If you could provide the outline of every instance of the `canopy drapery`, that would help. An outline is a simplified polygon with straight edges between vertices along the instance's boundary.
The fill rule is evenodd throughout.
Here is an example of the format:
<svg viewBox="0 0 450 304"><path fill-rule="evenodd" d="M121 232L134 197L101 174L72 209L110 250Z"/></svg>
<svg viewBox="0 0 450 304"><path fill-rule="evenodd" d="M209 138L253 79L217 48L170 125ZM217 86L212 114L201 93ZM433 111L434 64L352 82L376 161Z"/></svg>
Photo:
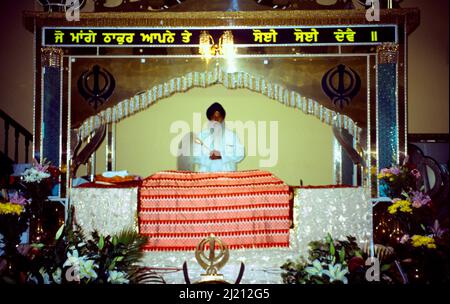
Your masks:
<svg viewBox="0 0 450 304"><path fill-rule="evenodd" d="M156 102L171 96L172 94L185 92L195 87L200 87L204 88L218 84L220 84L229 89L245 88L264 95L287 106L301 110L304 114L313 115L328 125L336 124L338 127L346 129L359 142L361 138L362 129L349 117L325 107L315 100L304 96L297 92L289 89L282 85L267 81L262 77L251 75L245 72L226 73L220 66L216 66L212 71L198 72L191 72L183 76L170 79L169 81L154 86L146 91L124 100L86 119L78 129L78 134L83 141L88 138L90 134L100 126L102 122L109 124L118 122L135 114L147 109Z"/></svg>

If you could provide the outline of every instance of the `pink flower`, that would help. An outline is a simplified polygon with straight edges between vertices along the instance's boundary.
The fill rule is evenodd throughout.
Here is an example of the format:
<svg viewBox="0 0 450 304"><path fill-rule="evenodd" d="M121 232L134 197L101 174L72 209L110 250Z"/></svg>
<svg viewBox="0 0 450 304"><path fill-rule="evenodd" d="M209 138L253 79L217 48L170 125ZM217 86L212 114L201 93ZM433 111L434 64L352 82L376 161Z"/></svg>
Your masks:
<svg viewBox="0 0 450 304"><path fill-rule="evenodd" d="M414 208L418 208L422 207L422 204L418 201L414 201L412 204L412 205Z"/></svg>
<svg viewBox="0 0 450 304"><path fill-rule="evenodd" d="M22 206L26 204L27 202L27 201L24 197L20 196L17 192L10 198L10 202L15 204L22 205Z"/></svg>
<svg viewBox="0 0 450 304"><path fill-rule="evenodd" d="M430 196L420 191L415 191L411 192L412 196L411 201L412 199L412 205L417 208L427 205L431 202L431 200Z"/></svg>
<svg viewBox="0 0 450 304"><path fill-rule="evenodd" d="M419 179L421 176L420 172L416 169L413 169L411 172L412 175L417 179Z"/></svg>
<svg viewBox="0 0 450 304"><path fill-rule="evenodd" d="M390 169L390 173L394 175L399 175L401 171L399 168L395 167Z"/></svg>
<svg viewBox="0 0 450 304"><path fill-rule="evenodd" d="M38 172L42 172L43 173L47 172L47 170L49 166L48 164L46 165L41 165L41 164L36 161L38 160L33 159L33 166Z"/></svg>

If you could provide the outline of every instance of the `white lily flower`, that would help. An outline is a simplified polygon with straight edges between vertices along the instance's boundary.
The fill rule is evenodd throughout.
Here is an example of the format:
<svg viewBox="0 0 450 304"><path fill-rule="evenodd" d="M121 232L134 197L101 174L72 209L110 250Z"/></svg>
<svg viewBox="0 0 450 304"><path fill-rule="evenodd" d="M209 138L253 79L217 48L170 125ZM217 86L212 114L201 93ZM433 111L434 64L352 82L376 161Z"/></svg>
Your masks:
<svg viewBox="0 0 450 304"><path fill-rule="evenodd" d="M334 264L336 265L329 264L328 266L328 270L324 270L324 274L328 276L330 278L330 282L336 281L340 281L347 285L348 281L348 280L346 276L344 276L348 273L348 269L345 265L344 267L340 264Z"/></svg>
<svg viewBox="0 0 450 304"><path fill-rule="evenodd" d="M97 274L94 269L94 268L98 268L98 265L94 264L94 261L92 260L87 260L83 257L85 259L80 260L80 267L79 271L80 279L81 279L85 278L89 280L91 279L95 279L97 278Z"/></svg>
<svg viewBox="0 0 450 304"><path fill-rule="evenodd" d="M309 274L313 276L318 276L322 277L322 275L324 272L322 265L319 260L318 261L317 259L312 262L313 267L310 266L305 268L305 271Z"/></svg>
<svg viewBox="0 0 450 304"><path fill-rule="evenodd" d="M44 179L50 177L50 174L46 172L41 172L36 169L37 168L32 167L24 171L23 175L22 175L25 182L29 183L34 182L39 182Z"/></svg>
<svg viewBox="0 0 450 304"><path fill-rule="evenodd" d="M64 262L63 267L70 266L68 267L75 266L79 266L80 263L79 262L80 259L79 258L78 251L76 250L72 250L72 253L68 252L67 253L67 260Z"/></svg>
<svg viewBox="0 0 450 304"><path fill-rule="evenodd" d="M127 280L127 275L125 272L119 271L108 271L108 279L107 281L112 284L128 284L129 282L128 278Z"/></svg>

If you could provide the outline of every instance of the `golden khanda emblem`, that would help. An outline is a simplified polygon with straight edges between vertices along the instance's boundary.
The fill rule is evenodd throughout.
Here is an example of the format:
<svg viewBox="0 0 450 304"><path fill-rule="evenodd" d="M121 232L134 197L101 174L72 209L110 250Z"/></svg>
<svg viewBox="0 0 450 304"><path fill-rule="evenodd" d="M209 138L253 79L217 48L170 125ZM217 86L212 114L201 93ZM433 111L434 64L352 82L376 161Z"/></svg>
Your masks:
<svg viewBox="0 0 450 304"><path fill-rule="evenodd" d="M229 284L229 282L225 281L222 274L218 274L218 271L228 262L229 256L229 250L227 245L212 234L210 236L203 239L197 246L195 252L195 256L198 263L207 273L201 275L201 279L193 284ZM234 284L239 284L243 276L245 270L245 266L243 262L241 262L240 269L236 280ZM183 262L183 274L187 284L191 284L188 272L187 263Z"/></svg>
<svg viewBox="0 0 450 304"><path fill-rule="evenodd" d="M202 280L209 280L213 277L216 279L223 279L223 275L217 273L228 261L229 257L229 251L227 245L223 243L220 239L216 238L212 233L210 236L202 240L197 246L195 253L196 260L203 269L206 270L206 274L202 274Z"/></svg>

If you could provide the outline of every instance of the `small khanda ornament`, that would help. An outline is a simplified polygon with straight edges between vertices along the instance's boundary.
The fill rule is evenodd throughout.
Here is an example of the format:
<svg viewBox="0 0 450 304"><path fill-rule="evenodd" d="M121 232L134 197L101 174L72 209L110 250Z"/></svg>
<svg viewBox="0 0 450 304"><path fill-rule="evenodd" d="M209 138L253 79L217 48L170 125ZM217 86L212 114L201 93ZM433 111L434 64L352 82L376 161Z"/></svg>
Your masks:
<svg viewBox="0 0 450 304"><path fill-rule="evenodd" d="M206 274L202 274L200 282L207 281L216 280L223 281L223 275L217 272L228 262L229 256L229 251L227 245L225 244L219 239L214 236L212 233L210 236L202 240L197 246L195 253L196 260L203 269L206 270Z"/></svg>
<svg viewBox="0 0 450 304"><path fill-rule="evenodd" d="M223 275L217 272L226 265L229 259L229 250L227 245L213 234L209 236L203 239L197 246L195 252L195 256L198 263L206 272L205 274L201 274L201 279L194 284L229 284L229 282L225 281ZM245 268L244 264L241 263L239 274L234 284L239 284L242 278ZM191 284L190 283L187 267L186 261L183 265L183 272L187 284Z"/></svg>

